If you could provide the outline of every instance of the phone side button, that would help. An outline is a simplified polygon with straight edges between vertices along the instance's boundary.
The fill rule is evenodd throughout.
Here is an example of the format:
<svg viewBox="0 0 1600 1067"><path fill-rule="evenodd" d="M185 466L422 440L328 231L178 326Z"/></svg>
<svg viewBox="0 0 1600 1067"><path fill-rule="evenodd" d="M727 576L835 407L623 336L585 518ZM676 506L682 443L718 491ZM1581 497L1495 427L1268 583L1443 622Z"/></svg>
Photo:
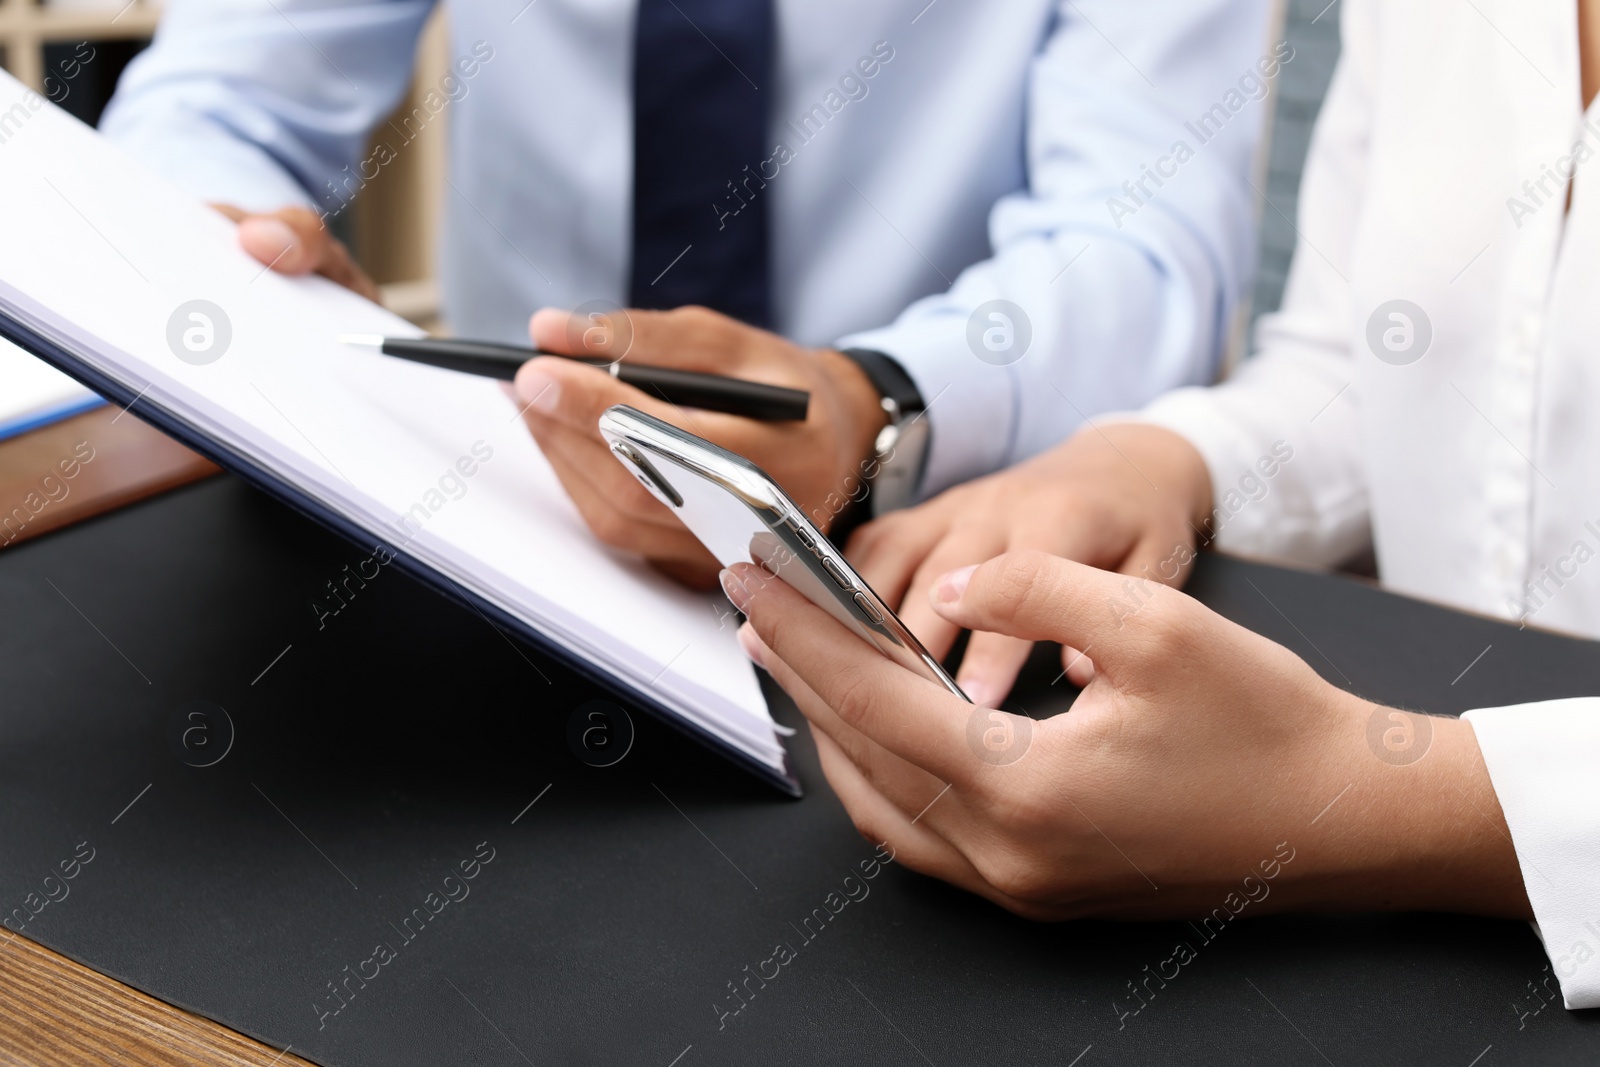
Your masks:
<svg viewBox="0 0 1600 1067"><path fill-rule="evenodd" d="M883 616L876 608L866 594L858 591L854 596L854 601L870 622L875 625L883 623Z"/></svg>
<svg viewBox="0 0 1600 1067"><path fill-rule="evenodd" d="M834 581L843 589L850 590L854 588L854 584L845 574L833 558L826 556L821 556L820 561L823 568Z"/></svg>

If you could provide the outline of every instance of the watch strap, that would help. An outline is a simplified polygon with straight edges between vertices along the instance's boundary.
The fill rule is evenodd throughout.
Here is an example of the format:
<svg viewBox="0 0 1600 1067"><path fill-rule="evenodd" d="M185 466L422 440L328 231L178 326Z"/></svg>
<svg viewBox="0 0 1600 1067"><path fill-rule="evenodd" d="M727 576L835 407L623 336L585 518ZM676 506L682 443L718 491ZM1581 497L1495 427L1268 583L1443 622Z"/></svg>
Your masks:
<svg viewBox="0 0 1600 1067"><path fill-rule="evenodd" d="M911 416L926 410L926 404L911 377L899 363L890 356L875 350L859 348L841 349L842 354L856 363L882 397L893 402L897 410L894 414L897 420Z"/></svg>
<svg viewBox="0 0 1600 1067"><path fill-rule="evenodd" d="M871 473L867 480L872 490L863 508L856 508L858 522L864 509L874 517L909 506L915 502L927 453L929 428L923 415L927 406L911 377L896 360L879 351L859 348L843 350L843 354L858 365L879 393L890 423L880 431L874 446Z"/></svg>

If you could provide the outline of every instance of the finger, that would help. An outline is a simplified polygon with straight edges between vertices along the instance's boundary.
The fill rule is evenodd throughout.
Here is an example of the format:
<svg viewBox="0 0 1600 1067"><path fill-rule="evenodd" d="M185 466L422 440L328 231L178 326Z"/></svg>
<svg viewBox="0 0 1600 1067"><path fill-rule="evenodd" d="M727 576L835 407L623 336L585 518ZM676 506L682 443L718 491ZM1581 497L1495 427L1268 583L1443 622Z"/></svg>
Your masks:
<svg viewBox="0 0 1600 1067"><path fill-rule="evenodd" d="M1033 647L1033 642L984 631L974 631L964 652L957 681L974 703L998 709L1011 690ZM1064 527L1023 526L1014 531L1010 543L1002 549L1012 551L1034 549L1101 567L1107 554L1107 538L1082 523L1071 523ZM965 563L981 563L1001 553L997 550ZM933 612L931 600L924 594L917 598L926 610ZM930 580L929 585L945 572L941 571Z"/></svg>
<svg viewBox="0 0 1600 1067"><path fill-rule="evenodd" d="M922 641L934 659L943 660L950 651L961 628L935 611L927 592L941 576L956 569L985 562L1006 550L1004 530L985 526L967 529L958 528L927 555L914 574L899 614L902 620Z"/></svg>
<svg viewBox="0 0 1600 1067"><path fill-rule="evenodd" d="M910 767L841 723L824 701L776 655L765 648L748 623L739 630L741 644L791 695L809 720L823 770L861 834L870 841L888 841L897 849L906 850L906 866L944 879L1018 913L1037 919L1064 918L1059 909L1019 900L997 889L981 872L981 861L995 849L993 828L973 816L965 804L963 795L933 776L918 771L914 791L896 791L901 781L885 783L879 763L863 760L858 746L864 743L875 758Z"/></svg>
<svg viewBox="0 0 1600 1067"><path fill-rule="evenodd" d="M633 322L631 313L620 309L609 311L592 310L581 313L552 308L544 308L535 312L529 323L530 336L535 349L567 355L589 356L617 360L628 356L632 344Z"/></svg>
<svg viewBox="0 0 1600 1067"><path fill-rule="evenodd" d="M1144 537L1134 547L1116 569L1121 573L1163 583L1177 588L1182 586L1190 571L1196 555L1191 542L1186 538L1166 538L1158 534Z"/></svg>
<svg viewBox="0 0 1600 1067"><path fill-rule="evenodd" d="M673 413L671 408L643 392L616 379L604 369L558 358L543 357L530 360L519 369L513 384L526 422L533 429L541 422L558 422L599 442L598 423L602 414L613 405L626 404L657 418L670 419Z"/></svg>
<svg viewBox="0 0 1600 1067"><path fill-rule="evenodd" d="M560 433L547 431L539 445L587 526L603 544L645 556L659 563L682 562L702 571L715 565L714 558L663 504L643 490L609 452L595 447L590 442L563 440Z"/></svg>
<svg viewBox="0 0 1600 1067"><path fill-rule="evenodd" d="M737 374L745 367L745 348L762 336L759 332L729 317L702 307L688 306L665 311L630 311L632 335L628 358L633 361L700 371ZM773 384L794 384L785 380Z"/></svg>
<svg viewBox="0 0 1600 1067"><path fill-rule="evenodd" d="M646 490L603 443L560 424L551 424L529 427L540 449L574 497L599 496L630 521L686 533L685 529L671 509Z"/></svg>
<svg viewBox="0 0 1600 1067"><path fill-rule="evenodd" d="M675 405L667 403L613 377L607 370L560 358L543 357L530 360L519 369L514 385L525 419L531 427L538 420L556 420L599 441L598 424L601 414L614 405L625 404L655 417L687 429L703 437L713 437L736 452L743 439L750 437L750 420L711 413L690 413Z"/></svg>
<svg viewBox="0 0 1600 1067"><path fill-rule="evenodd" d="M707 551L703 560L647 559L647 563L653 568L675 582L695 591L708 592L718 588L718 577L722 565Z"/></svg>
<svg viewBox="0 0 1600 1067"><path fill-rule="evenodd" d="M332 236L316 216L302 207L268 214L247 214L239 220L238 236L242 247L256 259L279 273L290 275L300 275L312 272L320 266L326 255L326 247L333 242Z"/></svg>
<svg viewBox="0 0 1600 1067"><path fill-rule="evenodd" d="M971 634L956 681L974 704L990 708L998 708L1009 693L1032 648L1032 642L989 632L978 631Z"/></svg>
<svg viewBox="0 0 1600 1067"><path fill-rule="evenodd" d="M933 605L939 614L957 626L1032 640L1052 640L1096 653L1098 669L1114 667L1119 654L1132 650L1138 627L1124 624L1143 617L1143 612L1111 610L1128 598L1123 586L1134 580L1040 552L1011 552L978 566L942 576L933 591ZM1146 583L1138 592L1147 597L1161 592L1174 596L1155 583Z"/></svg>
<svg viewBox="0 0 1600 1067"><path fill-rule="evenodd" d="M555 309L541 309L530 321L530 332L536 348L566 354L588 354L649 364L720 373L739 373L749 365L751 376L771 381L774 364L749 358L770 336L727 316L702 307L689 306L663 311L631 309L622 312L576 315ZM771 383L791 385L799 383L788 379Z"/></svg>
<svg viewBox="0 0 1600 1067"><path fill-rule="evenodd" d="M958 788L971 780L976 763L965 741L965 729L971 706L942 687L894 663L783 582L758 577L767 573L750 564L739 564L724 576L724 589L735 605L745 612L761 642L794 671L840 719L882 747Z"/></svg>
<svg viewBox="0 0 1600 1067"><path fill-rule="evenodd" d="M913 812L921 811L946 785L941 780L884 749L847 724L779 657L766 648L747 622L738 632L740 642L752 660L761 665L791 697L815 730L827 735L843 752L875 789L901 808Z"/></svg>
<svg viewBox="0 0 1600 1067"><path fill-rule="evenodd" d="M862 773L859 768L828 734L813 729L813 734L823 772L863 838L872 843L887 843L893 848L896 860L915 870L979 891L985 884L972 866L955 847L940 837L925 820L911 821L918 812L907 812L884 797Z"/></svg>
<svg viewBox="0 0 1600 1067"><path fill-rule="evenodd" d="M858 527L845 548L846 557L882 600L898 613L904 605L906 592L917 569L946 533L949 523L944 509L932 504L895 513Z"/></svg>
<svg viewBox="0 0 1600 1067"><path fill-rule="evenodd" d="M217 208L237 222L240 244L248 254L276 272L293 276L317 272L375 302L381 298L377 286L355 263L345 246L333 237L320 217L307 209L298 207L286 208L271 214L249 214L224 204Z"/></svg>
<svg viewBox="0 0 1600 1067"><path fill-rule="evenodd" d="M1083 689L1093 680L1095 672L1093 661L1081 651L1070 646L1063 645L1061 655L1064 676L1074 685Z"/></svg>
<svg viewBox="0 0 1600 1067"><path fill-rule="evenodd" d="M381 303L381 293L377 285L357 264L345 244L336 240L330 240L323 245L323 257L315 268L317 272L338 284L376 303Z"/></svg>
<svg viewBox="0 0 1600 1067"><path fill-rule="evenodd" d="M914 871L941 879L1024 916L1041 920L1061 917L1059 910L1022 901L1001 892L982 876L966 854L931 827L928 818L907 813L883 797L826 735L816 734L816 741L822 770L862 837L872 844L887 844L893 851L894 860ZM948 803L954 798L947 796L936 800L936 805Z"/></svg>
<svg viewBox="0 0 1600 1067"><path fill-rule="evenodd" d="M570 494L582 520L598 541L609 547L643 557L669 576L678 578L691 586L708 589L714 587L714 577L722 566L699 541L682 529L674 530L639 522L619 512L603 495L585 492Z"/></svg>
<svg viewBox="0 0 1600 1067"><path fill-rule="evenodd" d="M642 488L611 453L597 431L598 414L615 403L630 403L666 419L672 414L643 394L611 377L602 370L556 359L536 359L523 366L514 385L526 424L589 528L602 543L644 556L663 572L695 588L708 588L721 565L667 507ZM571 409L587 413L573 418Z"/></svg>
<svg viewBox="0 0 1600 1067"><path fill-rule="evenodd" d="M639 521L621 512L604 495L580 488L574 491L579 482L564 483L582 520L598 541L612 548L644 557L657 565L687 564L687 574L703 573L707 568L720 571L720 565L699 541L680 527L676 530Z"/></svg>

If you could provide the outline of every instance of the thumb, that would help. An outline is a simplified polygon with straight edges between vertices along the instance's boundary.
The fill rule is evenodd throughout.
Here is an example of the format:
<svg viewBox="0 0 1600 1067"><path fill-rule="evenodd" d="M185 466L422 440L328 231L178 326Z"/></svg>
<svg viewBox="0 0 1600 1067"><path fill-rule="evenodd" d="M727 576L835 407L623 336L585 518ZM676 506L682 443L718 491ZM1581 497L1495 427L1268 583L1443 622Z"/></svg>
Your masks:
<svg viewBox="0 0 1600 1067"><path fill-rule="evenodd" d="M961 628L1016 637L1031 641L1048 640L1086 651L1093 649L1097 661L1112 660L1131 640L1122 623L1135 612L1121 603L1127 595L1120 585L1126 578L1038 551L1006 553L984 564L950 572L938 579L930 593L934 611Z"/></svg>
<svg viewBox="0 0 1600 1067"><path fill-rule="evenodd" d="M248 254L277 273L294 276L316 272L372 301L382 303L379 288L356 263L345 246L332 236L320 216L305 207L288 207L269 214L252 214L231 205L213 204L214 208L237 223L238 241Z"/></svg>
<svg viewBox="0 0 1600 1067"><path fill-rule="evenodd" d="M241 246L254 258L280 273L291 275L306 274L318 268L327 254L326 247L331 237L319 218L303 208L287 208L271 214L247 214L238 219L238 235Z"/></svg>
<svg viewBox="0 0 1600 1067"><path fill-rule="evenodd" d="M546 307L535 312L529 322L530 339L537 350L563 355L595 357L615 361L626 357L633 346L634 326L631 314L622 308L598 308L587 306L574 311Z"/></svg>

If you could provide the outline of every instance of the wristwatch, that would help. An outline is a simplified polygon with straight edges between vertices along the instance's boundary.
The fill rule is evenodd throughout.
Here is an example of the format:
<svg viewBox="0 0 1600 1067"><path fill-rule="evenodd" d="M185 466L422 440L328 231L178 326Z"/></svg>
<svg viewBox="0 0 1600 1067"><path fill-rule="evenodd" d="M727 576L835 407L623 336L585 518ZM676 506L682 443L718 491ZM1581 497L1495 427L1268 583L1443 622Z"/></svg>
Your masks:
<svg viewBox="0 0 1600 1067"><path fill-rule="evenodd" d="M913 381L900 364L886 354L874 350L854 348L842 350L842 354L857 364L878 392L889 422L877 435L872 456L863 463L862 475L869 488L867 502L872 516L877 517L911 505L915 501L927 456L930 434L925 402Z"/></svg>

